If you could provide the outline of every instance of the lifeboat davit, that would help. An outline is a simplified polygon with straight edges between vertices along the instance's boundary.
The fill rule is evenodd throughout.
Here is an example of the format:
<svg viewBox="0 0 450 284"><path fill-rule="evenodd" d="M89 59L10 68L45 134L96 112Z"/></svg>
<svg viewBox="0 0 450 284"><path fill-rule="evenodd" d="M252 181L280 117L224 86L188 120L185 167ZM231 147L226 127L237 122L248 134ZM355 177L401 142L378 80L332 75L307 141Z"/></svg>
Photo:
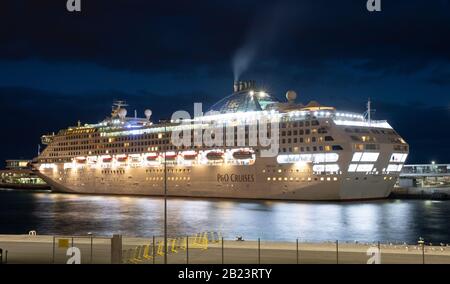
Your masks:
<svg viewBox="0 0 450 284"><path fill-rule="evenodd" d="M251 151L244 150L240 150L233 153L233 158L236 159L240 160L247 159L251 159L253 156L253 152Z"/></svg>
<svg viewBox="0 0 450 284"><path fill-rule="evenodd" d="M208 160L222 160L223 158L224 153L222 152L217 151L213 151L208 153L207 154L206 156Z"/></svg>

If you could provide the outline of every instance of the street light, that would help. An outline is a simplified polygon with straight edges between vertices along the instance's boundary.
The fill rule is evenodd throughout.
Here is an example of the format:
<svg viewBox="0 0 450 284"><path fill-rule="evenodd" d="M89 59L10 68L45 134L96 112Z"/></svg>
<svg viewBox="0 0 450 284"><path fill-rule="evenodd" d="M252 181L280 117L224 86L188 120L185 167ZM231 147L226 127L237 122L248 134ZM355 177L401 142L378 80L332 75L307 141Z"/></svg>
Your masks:
<svg viewBox="0 0 450 284"><path fill-rule="evenodd" d="M164 192L164 264L167 264L167 167L166 163L167 145L166 146L164 142ZM164 133L163 138L164 140L167 132L167 121L164 125Z"/></svg>

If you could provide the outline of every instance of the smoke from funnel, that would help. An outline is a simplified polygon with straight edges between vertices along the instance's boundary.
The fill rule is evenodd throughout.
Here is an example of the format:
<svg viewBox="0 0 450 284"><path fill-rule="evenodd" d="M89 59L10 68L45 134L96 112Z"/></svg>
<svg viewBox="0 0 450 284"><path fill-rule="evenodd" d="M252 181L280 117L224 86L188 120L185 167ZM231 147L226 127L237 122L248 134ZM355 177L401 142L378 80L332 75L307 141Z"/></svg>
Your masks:
<svg viewBox="0 0 450 284"><path fill-rule="evenodd" d="M255 45L247 45L249 46L244 46L237 50L232 63L233 65L234 81L237 82L241 76L248 68L251 62L253 62L254 58L255 58L257 53L257 49Z"/></svg>
<svg viewBox="0 0 450 284"><path fill-rule="evenodd" d="M274 6L270 6L256 14L252 24L248 32L243 45L239 48L238 48L233 57L232 62L234 76L234 80L238 81L243 73L247 70L257 57L267 50L278 37L284 33L285 28L293 17L293 7L292 2L285 2Z"/></svg>

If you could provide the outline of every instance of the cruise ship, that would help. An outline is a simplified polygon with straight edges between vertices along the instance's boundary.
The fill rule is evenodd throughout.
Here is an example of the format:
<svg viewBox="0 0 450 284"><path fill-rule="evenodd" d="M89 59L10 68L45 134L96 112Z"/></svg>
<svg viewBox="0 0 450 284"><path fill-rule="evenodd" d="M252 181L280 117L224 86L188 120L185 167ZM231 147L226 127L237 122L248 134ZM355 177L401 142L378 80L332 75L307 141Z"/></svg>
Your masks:
<svg viewBox="0 0 450 284"><path fill-rule="evenodd" d="M144 117L127 116L126 104L122 101L115 102L110 117L98 123L73 126L50 135L44 135L41 139L46 148L33 160L34 171L57 192L110 195L137 195L160 196L164 195L180 197L225 198L274 200L357 200L386 198L390 193L408 156L409 146L387 121L373 119L369 101L367 110L362 113L355 113L344 111L312 101L305 105L297 102L297 94L293 91L286 92L286 100L280 101L267 92L258 88L254 81L235 81L232 94L223 98L204 113L196 104L193 118L186 112L176 112L170 119L152 122L152 110L144 110Z"/></svg>

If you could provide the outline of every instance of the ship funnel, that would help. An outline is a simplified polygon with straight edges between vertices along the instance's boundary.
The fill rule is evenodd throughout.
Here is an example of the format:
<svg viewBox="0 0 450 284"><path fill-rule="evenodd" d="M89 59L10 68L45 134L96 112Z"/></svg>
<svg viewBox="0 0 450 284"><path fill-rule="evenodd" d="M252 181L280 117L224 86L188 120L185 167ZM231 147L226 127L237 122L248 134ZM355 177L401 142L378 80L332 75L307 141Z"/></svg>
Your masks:
<svg viewBox="0 0 450 284"><path fill-rule="evenodd" d="M256 82L252 80L250 81L236 81L234 82L234 86L233 90L235 94L236 93L250 90L256 88Z"/></svg>

